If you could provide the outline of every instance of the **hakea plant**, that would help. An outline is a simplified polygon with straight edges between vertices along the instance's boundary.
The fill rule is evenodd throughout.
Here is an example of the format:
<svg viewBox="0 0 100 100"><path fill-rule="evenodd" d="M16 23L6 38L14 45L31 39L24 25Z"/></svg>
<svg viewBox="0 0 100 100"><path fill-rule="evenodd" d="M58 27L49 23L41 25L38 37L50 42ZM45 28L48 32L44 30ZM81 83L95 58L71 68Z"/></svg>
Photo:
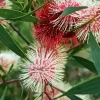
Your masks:
<svg viewBox="0 0 100 100"><path fill-rule="evenodd" d="M100 6L98 5L94 5L96 6L92 6L88 8L81 11L78 11L76 15L79 19L78 24L77 22L77 27L76 35L78 39L82 42L88 41L87 40L89 36L90 31L92 31L93 34L97 41L98 42L100 42ZM79 27L81 26L81 28L77 28Z"/></svg>
<svg viewBox="0 0 100 100"><path fill-rule="evenodd" d="M56 47L57 45L61 45L63 43L67 43L71 40L77 45L79 44L77 39L75 35L75 32L69 32L70 29L74 28L76 23L77 23L78 19L77 17L74 17L70 15L62 17L60 17L60 15L64 10L65 8L73 6L74 7L80 6L80 4L73 0L63 0L60 2L61 1L52 0L49 2L47 2L43 8L36 12L36 15L39 20L39 23L35 25L35 32L34 32L37 39L41 41L41 43L47 46Z"/></svg>
<svg viewBox="0 0 100 100"><path fill-rule="evenodd" d="M44 47L37 43L35 44L33 45L35 46L31 46L30 49L29 51L28 49L27 55L31 61L31 62L27 60L24 60L21 64L21 72L22 72L19 77L22 81L22 82L25 87L26 88L32 91L36 92L40 92L40 93L44 92L45 89L44 89L47 83L53 84L51 83L56 82L58 82L62 80L64 76L64 69L63 71L64 66L66 63L66 57L67 57L65 48L61 47L56 48L58 49L53 49Z"/></svg>
<svg viewBox="0 0 100 100"><path fill-rule="evenodd" d="M0 65L4 71L4 72L0 71L0 75L3 75L5 73L3 72L7 73L12 65L16 66L17 62L18 64L19 57L20 56L18 56L14 53L10 51L4 51L6 52L1 52L0 55Z"/></svg>
<svg viewBox="0 0 100 100"><path fill-rule="evenodd" d="M99 91L100 85L96 85L99 79L100 79L100 75L98 75L100 71L98 67L99 63L99 61L95 61L98 60L99 56L98 57L96 50L95 52L91 51L93 54L93 59L96 59L93 64L92 62L84 58L76 56L80 54L76 53L82 48L75 49L76 47L70 49L68 47L70 44L72 48L73 42L75 45L79 45L79 40L83 42L87 41L88 36L91 30L93 34L97 41L98 42L100 43L100 9L100 5L95 2L94 4L91 0L91 2L90 6L86 5L89 8L80 10L68 15L62 16L63 10L64 12L66 8L71 7L76 7L85 6L85 1L84 3L80 1L76 0L45 0L44 6L40 9L39 10L35 9L35 12L34 17L31 15L34 11L30 12L37 4L33 6L33 3L31 7L31 4L33 0L28 0L29 4L28 5L24 5L24 1L20 3L19 1L19 3L22 9L22 11L11 10L9 11L10 15L8 14L9 18L13 13L18 13L18 17L16 18L11 19L12 21L17 20L15 21L13 26L12 23L8 23L14 31L29 45L31 45L27 51L27 53L22 50L14 40L12 36L7 31L10 31L9 26L6 30L2 25L0 26L1 32L0 40L14 52L22 57L24 57L17 63L19 59L20 58L13 53L11 52L1 52L0 55L0 76L1 80L0 81L0 85L4 84L6 85L14 82L19 84L22 83L28 93L26 96L25 100L29 100L30 93L34 93L33 96L36 97L35 100L71 100L74 96L77 100L78 97L82 99L83 100L91 100L89 95L88 94L99 93ZM77 68L78 65L74 62L77 61L81 64L83 62L83 66L87 68L96 74L96 77L90 80L84 82L73 87L70 84L76 83L76 80L80 81L82 75L82 78L88 77L80 74L80 69L82 69L82 73L84 68ZM21 29L19 28L25 24L25 28L28 28L32 27L33 34L37 41L36 42L34 38L34 44L32 44L25 39L24 36L26 33L26 35L30 37L28 32L28 35L27 33L28 31L23 34L20 32L23 32L27 30L28 29ZM19 74L19 79L7 79L12 77L12 75L8 75L10 71L9 69L10 69L12 65L16 65L16 63L21 67L17 68L18 73L13 73L17 75ZM10 7L11 3L7 0L0 0L0 8L4 10L5 12L5 9ZM72 65L71 64L75 67L75 72L78 74L73 74L73 71L68 71L70 72L72 76L70 78L69 73L65 73L66 69L74 69L74 68L68 67ZM35 26L30 26L33 22L35 17L36 17L40 20L38 22L33 25ZM21 23L17 22L17 21L21 21L32 22L31 24L27 23ZM0 24L5 24L6 22L4 19L0 20ZM1 97L0 98L4 98L7 89L5 88L3 96ZM95 44L95 40L93 40L93 42L91 37L90 45L94 42L94 46ZM22 100L24 96L22 92L20 100ZM96 43L97 52L99 48L97 44ZM76 75L75 80L73 79L75 78L69 79L74 76ZM94 74L90 73L87 75L90 76ZM86 66L90 64L92 68ZM66 80L66 74L68 74L69 78L68 76ZM73 51L74 52L69 53L72 49ZM34 0L35 3L38 0ZM77 95L79 94L84 94L82 95ZM31 21L30 18L33 18ZM17 27L20 23L20 27L19 26ZM85 92L87 95L84 95ZM28 16L29 18L26 17ZM21 19L23 18L24 20ZM6 40L3 39L8 39ZM69 50L67 51L68 48ZM66 62L69 61L68 63ZM76 90L79 89L78 91ZM68 92L66 93L63 92Z"/></svg>

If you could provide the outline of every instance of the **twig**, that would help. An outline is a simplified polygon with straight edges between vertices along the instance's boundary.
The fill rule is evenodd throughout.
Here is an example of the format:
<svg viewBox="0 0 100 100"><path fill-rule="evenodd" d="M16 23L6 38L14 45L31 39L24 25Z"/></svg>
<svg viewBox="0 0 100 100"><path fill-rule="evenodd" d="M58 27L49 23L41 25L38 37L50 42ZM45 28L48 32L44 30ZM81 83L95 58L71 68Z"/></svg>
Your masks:
<svg viewBox="0 0 100 100"><path fill-rule="evenodd" d="M49 96L47 92L44 92L46 96L47 96L49 100L52 100L50 96Z"/></svg>
<svg viewBox="0 0 100 100"><path fill-rule="evenodd" d="M11 23L9 23L10 27L23 39L28 45L30 44L23 36L17 28Z"/></svg>
<svg viewBox="0 0 100 100"><path fill-rule="evenodd" d="M30 91L29 90L25 99L25 100L29 100L28 99L30 95Z"/></svg>
<svg viewBox="0 0 100 100"><path fill-rule="evenodd" d="M2 83L5 84L7 82L5 80L1 75L0 73L1 80L2 78Z"/></svg>
<svg viewBox="0 0 100 100"><path fill-rule="evenodd" d="M73 47L66 52L68 53L73 50L83 45L84 45L84 43L79 45L78 45L74 47Z"/></svg>
<svg viewBox="0 0 100 100"><path fill-rule="evenodd" d="M45 84L44 91L45 95L47 96L49 100L52 100L50 96L49 95L46 90L47 90L48 87L47 87L49 84L47 80L45 80ZM50 84L50 86L51 86L51 85ZM54 93L54 92L53 91L53 93ZM54 96L54 95L53 94L53 96Z"/></svg>
<svg viewBox="0 0 100 100"><path fill-rule="evenodd" d="M13 79L11 80L5 80L5 84L16 83L20 82L21 81L17 79ZM3 80L2 82L1 80L0 85L4 84Z"/></svg>
<svg viewBox="0 0 100 100"><path fill-rule="evenodd" d="M81 46L79 45L77 46L76 46L68 50L67 53L68 53L74 49L78 48L79 47Z"/></svg>

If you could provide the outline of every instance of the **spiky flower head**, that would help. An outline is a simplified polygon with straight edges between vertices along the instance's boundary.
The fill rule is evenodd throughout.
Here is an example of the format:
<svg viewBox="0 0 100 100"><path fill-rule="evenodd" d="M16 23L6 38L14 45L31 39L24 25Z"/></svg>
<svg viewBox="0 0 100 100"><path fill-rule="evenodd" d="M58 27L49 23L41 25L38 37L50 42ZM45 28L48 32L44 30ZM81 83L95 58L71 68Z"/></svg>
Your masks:
<svg viewBox="0 0 100 100"><path fill-rule="evenodd" d="M52 22L54 27L58 27L60 31L61 30L65 32L66 32L75 27L76 22L77 24L78 18L71 15L71 14L66 16L62 16L62 18L60 15L66 8L71 7L76 7L80 6L80 3L75 1L76 0L53 0L52 2L51 0L50 9L50 13L55 14L53 15L58 14L59 14L59 17L52 21L50 22Z"/></svg>
<svg viewBox="0 0 100 100"><path fill-rule="evenodd" d="M7 73L9 70L12 64L15 65L16 65L19 59L19 56L18 56L14 53L10 51L4 51L6 52L1 52L0 55L0 65L5 72ZM0 71L0 74L3 75L4 73Z"/></svg>
<svg viewBox="0 0 100 100"><path fill-rule="evenodd" d="M65 40L62 36L65 34L56 27L53 27L53 24L50 22L58 17L58 15L53 16L52 13L51 15L49 11L50 3L46 3L44 7L40 10L36 12L36 15L40 21L38 22L41 22L35 25L35 30L34 28L35 32L34 32L36 37L43 45L52 47L56 47L56 45L59 45L64 42L62 41L66 41Z"/></svg>
<svg viewBox="0 0 100 100"><path fill-rule="evenodd" d="M67 33L60 29L60 27L57 27L60 25L55 26L57 25L54 25L55 20L58 20L58 18L61 13L62 12L55 13L57 12L53 12L53 13L51 11L52 6L52 2L55 2L53 1L50 2L45 4L45 6L40 10L36 12L36 15L39 20L40 20L38 24L35 25L35 30L34 28L35 32L34 33L36 37L41 43L42 44L46 46L48 46L54 48L59 45L64 44L62 43L66 44L65 43L67 44L71 39L70 37L74 38L73 41L74 39L75 43L77 42L75 38L75 34L73 34L73 32L68 34L68 37L67 35L65 37L65 33L67 34ZM62 21L64 21L63 19ZM53 11L53 8L52 10Z"/></svg>
<svg viewBox="0 0 100 100"><path fill-rule="evenodd" d="M78 33L76 35L80 41L84 42L87 41L90 31L91 30L93 34L97 41L98 42L100 42L100 14L99 16L100 12L100 6L92 6L84 10L77 12L77 14L78 12L77 17L79 17L79 22L77 24L77 28L78 26L82 26L82 27L78 29L76 33Z"/></svg>
<svg viewBox="0 0 100 100"><path fill-rule="evenodd" d="M50 13L56 14L54 13L60 13L64 11L66 9L64 8L71 7L76 7L80 6L80 2L79 4L76 0L51 0L50 7Z"/></svg>
<svg viewBox="0 0 100 100"><path fill-rule="evenodd" d="M22 61L21 68L21 72L22 72L19 77L22 81L25 88L32 90L30 91L39 92L44 91L44 88L46 83L51 83L51 85L53 81L56 82L58 82L62 80L63 76L63 69L66 62L66 53L64 48L63 47L59 47L59 48L53 50L53 49L46 48L36 43L36 45L30 47L30 50L28 50L27 55L31 61L31 62L26 60L25 59L23 63Z"/></svg>
<svg viewBox="0 0 100 100"><path fill-rule="evenodd" d="M0 0L0 8L11 8L12 3L8 0Z"/></svg>
<svg viewBox="0 0 100 100"><path fill-rule="evenodd" d="M63 38L64 33L57 28L58 27L53 27L53 24L50 22L58 17L58 15L53 16L53 15L49 13L49 9L50 5L49 3L46 3L44 7L40 10L36 12L36 15L40 21L39 22L39 23L35 25L35 30L34 28L35 32L34 33L36 37L43 45L53 47L57 47L55 46L62 44L65 40L66 42L65 38Z"/></svg>
<svg viewBox="0 0 100 100"><path fill-rule="evenodd" d="M86 6L91 7L89 6L94 6L100 2L97 0L88 0L90 1L86 0L75 0L78 2L83 6Z"/></svg>

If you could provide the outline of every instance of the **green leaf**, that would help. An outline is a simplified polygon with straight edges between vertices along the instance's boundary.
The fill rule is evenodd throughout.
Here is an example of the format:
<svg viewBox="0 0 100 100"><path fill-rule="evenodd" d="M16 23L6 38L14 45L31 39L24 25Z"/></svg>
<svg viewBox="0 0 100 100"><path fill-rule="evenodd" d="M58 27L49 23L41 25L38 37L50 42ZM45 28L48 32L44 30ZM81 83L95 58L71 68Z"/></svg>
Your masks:
<svg viewBox="0 0 100 100"><path fill-rule="evenodd" d="M82 44L81 45L73 50L70 55L71 56L77 53L82 50L85 46L86 45Z"/></svg>
<svg viewBox="0 0 100 100"><path fill-rule="evenodd" d="M96 69L93 62L81 57L77 56L73 56L73 58L86 68L91 71L95 73L97 73Z"/></svg>
<svg viewBox="0 0 100 100"><path fill-rule="evenodd" d="M82 99L74 95L68 95L68 97L72 100L82 100Z"/></svg>
<svg viewBox="0 0 100 100"><path fill-rule="evenodd" d="M41 3L44 3L44 0L37 0Z"/></svg>
<svg viewBox="0 0 100 100"><path fill-rule="evenodd" d="M69 94L93 94L100 93L100 76L96 77L88 81L82 83L76 86L67 92Z"/></svg>
<svg viewBox="0 0 100 100"><path fill-rule="evenodd" d="M32 16L26 16L26 14L23 18L22 16L20 17L9 19L6 20L18 21L30 22L37 23L38 21L38 19L36 17Z"/></svg>
<svg viewBox="0 0 100 100"><path fill-rule="evenodd" d="M8 32L7 34L7 32L1 24L0 25L0 39L2 43L3 43L10 49L18 55L22 57L23 58L24 58L28 59L21 49L20 48L12 38Z"/></svg>
<svg viewBox="0 0 100 100"><path fill-rule="evenodd" d="M79 7L68 7L64 10L60 16L60 17L68 15L80 10L88 8L85 6L81 6Z"/></svg>
<svg viewBox="0 0 100 100"><path fill-rule="evenodd" d="M91 52L92 54L95 67L98 73L100 74L100 50L99 46L96 41L91 31L90 33L89 40L89 44L91 48Z"/></svg>
<svg viewBox="0 0 100 100"><path fill-rule="evenodd" d="M12 64L10 67L10 68L7 74L7 75L11 76L9 74L11 71L14 65Z"/></svg>
<svg viewBox="0 0 100 100"><path fill-rule="evenodd" d="M82 100L82 99L74 95L67 95L69 94L65 95L72 100ZM55 100L59 98L61 97L57 97L55 98L53 99Z"/></svg>
<svg viewBox="0 0 100 100"><path fill-rule="evenodd" d="M58 97L57 98L67 95L71 95L80 94L93 94L100 93L100 75L96 77L82 83L75 86L71 89L68 91L64 93Z"/></svg>
<svg viewBox="0 0 100 100"><path fill-rule="evenodd" d="M6 73L0 64L0 70L5 74Z"/></svg>
<svg viewBox="0 0 100 100"><path fill-rule="evenodd" d="M23 12L28 12L31 7L33 0L30 0L26 7L24 8Z"/></svg>
<svg viewBox="0 0 100 100"><path fill-rule="evenodd" d="M68 97L72 100L83 100L78 97L74 95L66 94L67 95L63 95ZM63 94L66 93L64 91L59 89L54 86L53 85L54 88ZM57 99L61 97L59 96L55 98L53 99Z"/></svg>
<svg viewBox="0 0 100 100"><path fill-rule="evenodd" d="M21 94L19 100L22 100L23 95L24 91L22 84L20 82L21 90Z"/></svg>
<svg viewBox="0 0 100 100"><path fill-rule="evenodd" d="M4 99L6 94L7 88L8 87L6 87L1 98L0 99L1 100L6 100Z"/></svg>
<svg viewBox="0 0 100 100"><path fill-rule="evenodd" d="M27 17L33 14L37 11L41 9L44 5L45 4L42 5L36 9L27 14L24 15L20 17L15 18L15 20L21 20L29 18ZM13 17L13 19L14 19L14 18ZM37 21L38 21L38 20L37 19Z"/></svg>
<svg viewBox="0 0 100 100"><path fill-rule="evenodd" d="M27 16L28 17L20 18L20 17L25 16L26 14L19 11L16 11L16 10L10 10L10 9L0 9L0 17L1 17L7 20L11 20L11 21L25 21L25 22L33 22L33 23L37 23L38 19L36 17L33 16L30 16L31 15ZM19 18L20 18L20 19Z"/></svg>

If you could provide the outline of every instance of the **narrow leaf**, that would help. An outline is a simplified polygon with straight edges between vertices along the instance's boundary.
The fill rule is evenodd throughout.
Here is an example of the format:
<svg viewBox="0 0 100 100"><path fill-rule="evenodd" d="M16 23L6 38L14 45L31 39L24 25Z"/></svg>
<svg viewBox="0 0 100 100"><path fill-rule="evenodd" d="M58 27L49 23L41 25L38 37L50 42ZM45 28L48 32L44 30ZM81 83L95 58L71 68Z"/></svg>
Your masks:
<svg viewBox="0 0 100 100"><path fill-rule="evenodd" d="M81 45L73 50L70 55L71 56L77 53L82 50L85 46L86 45L82 44Z"/></svg>
<svg viewBox="0 0 100 100"><path fill-rule="evenodd" d="M20 82L21 90L21 94L19 100L22 100L23 95L24 91L22 84Z"/></svg>
<svg viewBox="0 0 100 100"><path fill-rule="evenodd" d="M99 46L96 41L91 31L90 33L89 39L89 43L91 50L91 52L92 54L95 67L98 73L100 74L100 50Z"/></svg>
<svg viewBox="0 0 100 100"><path fill-rule="evenodd" d="M33 0L30 0L26 7L24 8L23 12L28 12L31 7Z"/></svg>
<svg viewBox="0 0 100 100"><path fill-rule="evenodd" d="M78 97L74 95L66 94L67 95L63 95L68 97L72 100L83 100ZM64 91L59 89L54 86L53 85L54 88L63 94L66 93ZM61 97L59 96L55 98L53 99L57 99Z"/></svg>
<svg viewBox="0 0 100 100"><path fill-rule="evenodd" d="M11 76L9 75L14 65L12 64L10 67L10 68L7 74L7 75Z"/></svg>
<svg viewBox="0 0 100 100"><path fill-rule="evenodd" d="M59 96L58 98L66 95L70 95L81 94L93 94L100 93L100 75L96 77L82 83L73 87L73 88Z"/></svg>
<svg viewBox="0 0 100 100"><path fill-rule="evenodd" d="M20 56L27 59L27 57L26 56L20 48L12 38L8 32L7 34L7 32L1 24L0 25L0 38L1 42L5 44L7 47Z"/></svg>
<svg viewBox="0 0 100 100"><path fill-rule="evenodd" d="M85 6L81 6L79 7L67 7L60 16L60 17L68 15L80 10L88 8Z"/></svg>
<svg viewBox="0 0 100 100"><path fill-rule="evenodd" d="M82 100L82 99L74 95L68 95L68 97L72 100Z"/></svg>
<svg viewBox="0 0 100 100"><path fill-rule="evenodd" d="M1 100L5 100L6 90L7 92L7 87L6 87L1 98L0 99Z"/></svg>
<svg viewBox="0 0 100 100"><path fill-rule="evenodd" d="M41 3L44 3L44 0L37 0Z"/></svg>
<svg viewBox="0 0 100 100"><path fill-rule="evenodd" d="M21 20L29 18L27 17L33 14L37 11L41 9L44 5L45 4L42 5L36 9L27 14L24 15L16 18L13 18L13 20ZM37 19L37 21L38 21L38 20Z"/></svg>
<svg viewBox="0 0 100 100"><path fill-rule="evenodd" d="M37 23L38 21L38 19L36 17L32 16L25 16L21 18L18 17L18 18L7 19L10 20L15 21L19 21L30 22Z"/></svg>
<svg viewBox="0 0 100 100"><path fill-rule="evenodd" d="M90 80L80 84L76 86L67 92L69 94L93 94L100 93L100 76L96 77Z"/></svg>
<svg viewBox="0 0 100 100"><path fill-rule="evenodd" d="M18 21L32 22L36 23L38 20L36 17L32 16L28 16L21 19L17 19L20 17L26 15L26 14L19 11L7 9L0 9L0 17L1 17L7 20Z"/></svg>
<svg viewBox="0 0 100 100"><path fill-rule="evenodd" d="M91 71L95 73L97 73L96 69L93 62L81 57L77 56L73 56L73 58L86 68Z"/></svg>
<svg viewBox="0 0 100 100"><path fill-rule="evenodd" d="M6 73L0 64L0 70L5 74Z"/></svg>

